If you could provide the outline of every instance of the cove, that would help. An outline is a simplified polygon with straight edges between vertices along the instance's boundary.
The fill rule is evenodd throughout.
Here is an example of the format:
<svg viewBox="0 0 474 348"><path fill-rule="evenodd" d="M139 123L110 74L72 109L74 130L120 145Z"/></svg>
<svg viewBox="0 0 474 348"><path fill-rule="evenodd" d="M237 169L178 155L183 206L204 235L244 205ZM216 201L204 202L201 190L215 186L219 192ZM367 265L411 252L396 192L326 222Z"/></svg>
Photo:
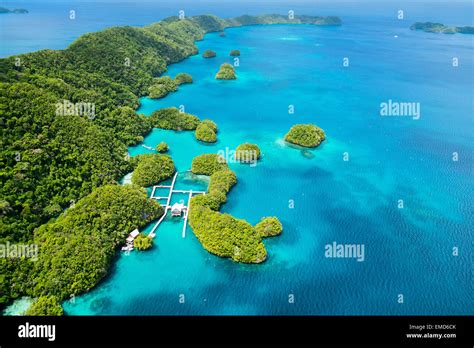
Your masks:
<svg viewBox="0 0 474 348"><path fill-rule="evenodd" d="M285 227L281 237L265 240L269 260L259 265L242 265L213 256L204 250L189 228L185 239L181 237L182 220L169 220L159 227L153 250L119 256L108 277L92 291L64 304L67 315L245 315L314 314L469 314L469 257L467 252L452 257L453 245L467 251L470 244L468 230L473 224L472 205L469 195L469 161L459 161L454 167L450 156L454 148L472 158L472 135L469 131L471 105L465 96L474 68L471 61L455 72L443 63L449 60L454 46L459 55L468 55L468 39L462 37L427 40L415 32L403 31L403 43L387 34L401 30L399 22L382 23L354 20L339 28L318 28L308 25L257 26L227 29L225 38L213 32L197 43L201 52L210 48L217 53L217 58L205 59L197 55L169 67L168 76L185 71L193 76L194 82L160 100L142 99L139 111L147 115L159 108L184 105L186 112L214 120L219 125L218 142L211 145L197 143L192 132L177 132L154 129L142 143L153 148L162 141L167 142L180 175L176 187L206 189L206 180L185 174L196 155L234 149L244 141L258 144L264 157L254 166L230 163L239 180L221 210L255 224L263 216L278 216ZM302 150L286 145L282 137L294 123L315 123L326 131L327 140L315 150ZM425 115L414 123L410 118L381 118L379 104L388 99L421 102ZM325 246L335 241L366 246L364 262L324 257ZM232 63L229 51L240 49L240 66L236 68L238 79L234 81L218 81L213 78L222 63ZM131 156L154 152L140 145L128 149ZM350 69L343 68L341 59L346 56L351 57ZM406 300L402 307L396 300L401 292ZM404 199L404 209L397 209L397 199ZM350 153L350 161L343 161L343 152ZM288 114L288 105L294 105L295 114ZM456 115L456 122L451 122L447 115ZM430 81L435 72L439 82Z"/></svg>

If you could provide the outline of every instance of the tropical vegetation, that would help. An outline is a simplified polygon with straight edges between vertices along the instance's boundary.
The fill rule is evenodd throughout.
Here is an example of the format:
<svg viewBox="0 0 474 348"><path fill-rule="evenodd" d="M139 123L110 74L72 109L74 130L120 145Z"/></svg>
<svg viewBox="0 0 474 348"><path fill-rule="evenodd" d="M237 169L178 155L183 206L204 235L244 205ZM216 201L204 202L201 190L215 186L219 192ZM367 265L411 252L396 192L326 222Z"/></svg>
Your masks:
<svg viewBox="0 0 474 348"><path fill-rule="evenodd" d="M290 130L285 136L285 141L294 144L305 147L315 147L319 145L325 139L325 135L324 131L320 128L312 124L298 124L293 126Z"/></svg>
<svg viewBox="0 0 474 348"><path fill-rule="evenodd" d="M148 88L150 98L157 99L165 97L168 93L176 91L179 83L173 79L167 76L163 77L155 78L154 77L152 85Z"/></svg>
<svg viewBox="0 0 474 348"><path fill-rule="evenodd" d="M154 185L164 180L172 177L175 171L175 167L172 159L170 156L158 154L144 154L138 156L138 164L133 172L132 179L132 183L144 187Z"/></svg>
<svg viewBox="0 0 474 348"><path fill-rule="evenodd" d="M134 239L134 240L133 244L135 249L142 251L150 249L153 245L153 239L150 237L141 233Z"/></svg>
<svg viewBox="0 0 474 348"><path fill-rule="evenodd" d="M228 169L228 165L223 157L217 154L203 154L198 156L193 159L192 164L191 172L195 174L206 175L210 176L214 173L220 170Z"/></svg>
<svg viewBox="0 0 474 348"><path fill-rule="evenodd" d="M227 168L227 164L222 162L223 158L213 154L207 154L196 157L193 161L192 173L210 175L210 181L207 195L199 195L192 198L190 205L189 223L198 239L206 250L221 257L227 257L237 262L252 263L259 263L265 261L267 254L264 245L252 225L244 220L238 219L228 214L223 214L218 211L226 199L226 195L237 182L236 174ZM196 170L197 167L204 170Z"/></svg>
<svg viewBox="0 0 474 348"><path fill-rule="evenodd" d="M193 115L187 113L181 112L175 107L165 108L156 111L152 113L150 117L150 121L154 128L158 128L172 130L195 130L200 123L200 119Z"/></svg>
<svg viewBox="0 0 474 348"><path fill-rule="evenodd" d="M185 84L189 84L193 82L193 79L191 75L186 73L180 73L176 75L174 79L177 84L178 85Z"/></svg>
<svg viewBox="0 0 474 348"><path fill-rule="evenodd" d="M217 136L213 128L207 123L201 122L197 127L195 133L196 139L200 141L205 142L212 143L217 141Z"/></svg>
<svg viewBox="0 0 474 348"><path fill-rule="evenodd" d="M160 142L156 147L156 151L160 153L165 153L169 151L169 148L167 143L165 142Z"/></svg>
<svg viewBox="0 0 474 348"><path fill-rule="evenodd" d="M231 80L237 79L237 76L233 67L233 66L227 63L225 63L221 65L219 70L215 77L216 79Z"/></svg>
<svg viewBox="0 0 474 348"><path fill-rule="evenodd" d="M31 316L62 316L64 313L63 309L58 300L56 296L40 296L32 303L24 315Z"/></svg>
<svg viewBox="0 0 474 348"><path fill-rule="evenodd" d="M216 52L215 52L211 50L206 50L202 55L203 58L212 58L216 57Z"/></svg>
<svg viewBox="0 0 474 348"><path fill-rule="evenodd" d="M255 229L258 235L263 238L267 237L276 236L282 233L283 227L281 223L277 217L264 217L266 218L262 218L260 222L256 225L255 224Z"/></svg>
<svg viewBox="0 0 474 348"><path fill-rule="evenodd" d="M261 156L261 152L258 146L258 145L250 143L243 143L238 146L235 153L235 159L240 162L247 163L255 163Z"/></svg>

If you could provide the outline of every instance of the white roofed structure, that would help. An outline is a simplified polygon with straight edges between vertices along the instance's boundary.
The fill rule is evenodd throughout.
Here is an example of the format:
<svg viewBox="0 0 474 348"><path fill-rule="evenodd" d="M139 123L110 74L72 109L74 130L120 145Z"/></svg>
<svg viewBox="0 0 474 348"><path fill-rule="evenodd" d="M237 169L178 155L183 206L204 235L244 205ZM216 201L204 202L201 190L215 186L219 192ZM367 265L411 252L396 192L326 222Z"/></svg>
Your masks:
<svg viewBox="0 0 474 348"><path fill-rule="evenodd" d="M184 204L180 203L174 203L171 208L172 217L173 216L181 216L181 215L185 208Z"/></svg>

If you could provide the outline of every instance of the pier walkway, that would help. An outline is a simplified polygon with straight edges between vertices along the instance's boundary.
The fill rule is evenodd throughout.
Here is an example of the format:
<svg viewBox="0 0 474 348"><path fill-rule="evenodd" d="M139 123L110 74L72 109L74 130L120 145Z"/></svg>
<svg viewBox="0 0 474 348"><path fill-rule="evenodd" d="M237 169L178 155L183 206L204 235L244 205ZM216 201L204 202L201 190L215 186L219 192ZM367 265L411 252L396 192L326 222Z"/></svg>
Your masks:
<svg viewBox="0 0 474 348"><path fill-rule="evenodd" d="M168 211L171 210L171 202L173 193L188 194L188 200L187 204L184 208L184 223L182 231L182 237L185 238L188 216L190 201L193 195L202 194L207 194L203 191L185 190L174 190L176 179L178 175L178 172L176 172L172 180L171 185L159 185L153 186L152 192L150 198L155 199L162 205L164 209L164 213L156 223L153 228L149 234L152 239L156 236L156 231L159 226L164 220L167 215ZM157 189L165 189L169 189L169 192L167 196L154 196ZM166 200L166 203L161 201Z"/></svg>

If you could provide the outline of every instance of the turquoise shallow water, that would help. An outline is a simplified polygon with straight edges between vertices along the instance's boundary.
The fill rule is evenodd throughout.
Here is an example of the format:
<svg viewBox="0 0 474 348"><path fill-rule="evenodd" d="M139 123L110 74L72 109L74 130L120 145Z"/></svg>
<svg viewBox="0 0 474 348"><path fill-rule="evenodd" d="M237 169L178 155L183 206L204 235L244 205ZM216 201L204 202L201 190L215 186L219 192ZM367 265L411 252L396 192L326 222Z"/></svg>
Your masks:
<svg viewBox="0 0 474 348"><path fill-rule="evenodd" d="M178 179L177 188L203 189L207 184L184 174L196 155L232 149L246 140L260 145L264 158L254 167L231 163L239 181L222 210L255 224L263 216L277 215L285 226L282 236L264 241L270 258L262 265L242 265L213 256L204 250L188 227L185 239L181 237L182 222L168 220L158 229L155 246L151 251L119 256L108 278L92 291L63 306L70 315L234 314L473 314L471 266L473 213L472 196L473 124L472 90L474 71L472 38L463 35L445 36L408 31L404 22L371 19L349 21L339 28L320 28L312 26L257 26L227 29L225 38L210 33L198 45L201 51L212 48L219 56L207 60L198 55L169 67L168 75L184 72L190 73L196 81L161 100L142 99L141 112L148 115L157 108L184 105L187 112L216 121L219 126L218 143L211 145L198 144L193 133L154 130L142 143L154 148L161 141L167 141L178 170L184 173ZM328 140L316 150L303 151L285 145L281 138L293 123L317 123L325 130ZM389 100L421 103L421 119L380 117L379 104ZM333 242L365 245L365 260L325 258L324 246ZM238 81L216 81L213 77L222 62L232 62L228 54L231 49L241 49ZM131 155L152 152L139 145L129 149ZM452 56L459 57L461 64L457 69L451 66ZM342 67L343 57L350 57L350 67ZM459 152L459 161L452 162L452 152ZM452 256L452 247L459 247L459 256ZM288 303L288 294L295 294L295 303ZM295 105L295 114L288 114L289 104ZM398 199L404 199L404 209L397 208ZM397 303L399 293L404 295L404 304ZM185 304L179 303L179 294L185 294ZM349 161L343 161L343 152L349 153Z"/></svg>

